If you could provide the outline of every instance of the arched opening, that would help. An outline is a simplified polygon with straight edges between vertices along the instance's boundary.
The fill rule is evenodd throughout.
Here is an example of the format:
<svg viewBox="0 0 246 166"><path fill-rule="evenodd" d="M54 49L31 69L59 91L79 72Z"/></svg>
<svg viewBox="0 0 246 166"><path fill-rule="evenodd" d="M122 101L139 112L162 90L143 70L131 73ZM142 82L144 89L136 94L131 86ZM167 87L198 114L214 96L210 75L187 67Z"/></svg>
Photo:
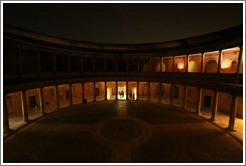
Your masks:
<svg viewBox="0 0 246 166"><path fill-rule="evenodd" d="M165 72L165 64L163 62L161 66L161 63L159 62L156 68L156 72L157 71ZM161 67L161 71L160 69Z"/></svg>
<svg viewBox="0 0 246 166"><path fill-rule="evenodd" d="M198 66L197 62L193 61L189 61L188 66L188 72L197 72L197 68Z"/></svg>
<svg viewBox="0 0 246 166"><path fill-rule="evenodd" d="M208 73L217 73L217 62L214 60L210 60L206 63L205 72Z"/></svg>

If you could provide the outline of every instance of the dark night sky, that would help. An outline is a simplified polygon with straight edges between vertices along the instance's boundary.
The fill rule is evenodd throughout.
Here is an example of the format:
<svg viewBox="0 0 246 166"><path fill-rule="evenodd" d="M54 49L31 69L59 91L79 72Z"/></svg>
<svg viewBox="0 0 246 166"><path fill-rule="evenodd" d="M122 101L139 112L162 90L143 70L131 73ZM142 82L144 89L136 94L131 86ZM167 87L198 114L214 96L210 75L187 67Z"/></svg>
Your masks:
<svg viewBox="0 0 246 166"><path fill-rule="evenodd" d="M243 24L243 4L164 4L105 4L81 4L4 4L3 9L3 20L4 24L8 24L38 32L60 37L77 40L92 42L122 44L160 42L173 40L196 36L232 27Z"/></svg>

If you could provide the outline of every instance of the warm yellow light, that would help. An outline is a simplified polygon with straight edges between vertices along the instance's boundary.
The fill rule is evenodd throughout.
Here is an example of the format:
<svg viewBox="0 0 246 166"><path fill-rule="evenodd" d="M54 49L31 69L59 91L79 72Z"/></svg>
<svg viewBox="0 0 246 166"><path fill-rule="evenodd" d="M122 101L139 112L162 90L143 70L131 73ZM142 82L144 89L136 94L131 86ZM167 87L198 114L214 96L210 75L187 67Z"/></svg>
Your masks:
<svg viewBox="0 0 246 166"><path fill-rule="evenodd" d="M177 68L180 70L184 68L184 64L182 63L178 63Z"/></svg>
<svg viewBox="0 0 246 166"><path fill-rule="evenodd" d="M222 69L229 68L231 67L231 61L229 60L223 60L221 66Z"/></svg>
<svg viewBox="0 0 246 166"><path fill-rule="evenodd" d="M107 92L107 99L109 100L111 97L110 89L108 87Z"/></svg>
<svg viewBox="0 0 246 166"><path fill-rule="evenodd" d="M137 89L135 87L133 91L135 98L134 98L136 101L137 97Z"/></svg>

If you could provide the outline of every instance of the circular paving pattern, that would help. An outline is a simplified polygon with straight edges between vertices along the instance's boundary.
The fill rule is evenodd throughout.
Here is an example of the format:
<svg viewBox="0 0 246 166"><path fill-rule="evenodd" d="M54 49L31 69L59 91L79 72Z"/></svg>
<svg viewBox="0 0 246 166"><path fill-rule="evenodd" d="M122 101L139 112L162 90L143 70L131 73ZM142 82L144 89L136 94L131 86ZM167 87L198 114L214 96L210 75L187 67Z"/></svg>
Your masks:
<svg viewBox="0 0 246 166"><path fill-rule="evenodd" d="M140 119L132 117L124 116L115 116L117 117L112 117L105 119L94 125L93 129L91 133L95 141L102 145L106 147L114 148L115 147L126 147L130 148L138 146L144 143L152 137L152 130L150 126L144 121Z"/></svg>
<svg viewBox="0 0 246 166"><path fill-rule="evenodd" d="M111 163L109 162L118 163L238 163L243 161L243 145L225 132L212 124L198 117L188 113L169 109L155 104L144 102L116 101L118 102L100 102L86 105L78 109L59 111L53 114L40 119L22 128L4 139L3 146L3 159L4 163Z"/></svg>
<svg viewBox="0 0 246 166"><path fill-rule="evenodd" d="M115 141L129 141L139 136L140 136L143 131L143 129L139 124L134 121L125 119L120 119L116 120L111 120L107 122L102 126L101 131L103 135L106 138Z"/></svg>

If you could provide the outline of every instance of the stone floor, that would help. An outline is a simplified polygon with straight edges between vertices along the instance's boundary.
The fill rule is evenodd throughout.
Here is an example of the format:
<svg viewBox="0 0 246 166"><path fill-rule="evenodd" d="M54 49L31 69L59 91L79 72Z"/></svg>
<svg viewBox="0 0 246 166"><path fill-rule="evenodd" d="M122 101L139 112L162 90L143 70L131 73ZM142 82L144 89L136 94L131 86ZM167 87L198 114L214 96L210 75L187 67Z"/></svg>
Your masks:
<svg viewBox="0 0 246 166"><path fill-rule="evenodd" d="M124 162L133 163L234 163L243 162L243 145L230 135L214 125L188 112L177 111L163 107L162 105L147 102L129 101L104 101L93 103L87 103L76 108L58 111L37 120L8 136L3 143L3 162L6 163L103 163L126 163Z"/></svg>

